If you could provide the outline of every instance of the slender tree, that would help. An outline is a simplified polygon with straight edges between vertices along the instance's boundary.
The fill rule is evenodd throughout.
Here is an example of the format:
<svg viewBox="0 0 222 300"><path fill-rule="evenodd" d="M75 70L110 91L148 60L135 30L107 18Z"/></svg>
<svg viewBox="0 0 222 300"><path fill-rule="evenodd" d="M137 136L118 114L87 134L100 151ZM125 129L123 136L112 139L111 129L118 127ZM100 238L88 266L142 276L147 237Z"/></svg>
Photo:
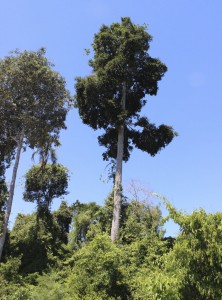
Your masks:
<svg viewBox="0 0 222 300"><path fill-rule="evenodd" d="M14 140L13 140L9 138L7 130L5 130L7 127L7 123L9 116L5 118L2 117L7 115L7 112L4 112L2 107L0 107L0 114L1 118L0 122L1 124L0 139L0 235L2 234L3 230L4 213L6 208L7 192L7 187L5 179L5 174L6 170L10 165L10 164L13 159L15 151L16 144Z"/></svg>
<svg viewBox="0 0 222 300"><path fill-rule="evenodd" d="M141 26L133 24L129 18L122 18L121 23L114 23L109 26L103 25L100 29L99 33L95 35L92 46L94 51L94 58L89 62L94 71L91 75L84 78L78 77L76 84L76 105L83 122L95 129L104 129L105 133L98 137L100 145L105 146L106 150L103 155L104 160L114 159L115 167L114 198L114 206L111 235L111 239L114 241L118 240L122 192L121 188L122 178L122 161L127 161L133 148L136 147L148 153L153 156L159 151L171 142L176 133L170 126L162 125L158 127L153 124L145 117L141 117L139 113L144 105L146 104L145 95L156 95L158 90L158 83L162 78L167 68L159 59L153 58L148 54L149 46L152 38L147 31L146 26Z"/></svg>
<svg viewBox="0 0 222 300"><path fill-rule="evenodd" d="M2 112L0 122L0 126L2 131L1 135L5 138L0 140L0 150L4 149L4 144L13 141L15 152L15 158L12 177L4 215L3 227L3 231L0 235L0 261L5 239L13 199L16 177L21 151L27 147L36 148L51 144L58 145L59 133L61 129L65 129L65 120L68 109L68 103L70 99L69 94L66 89L64 79L56 72L52 69L53 65L48 60L45 56L45 48L35 52L24 51L23 53L16 51L9 56L0 61L0 112ZM6 150L6 154L11 152ZM1 157L3 156L1 151Z"/></svg>

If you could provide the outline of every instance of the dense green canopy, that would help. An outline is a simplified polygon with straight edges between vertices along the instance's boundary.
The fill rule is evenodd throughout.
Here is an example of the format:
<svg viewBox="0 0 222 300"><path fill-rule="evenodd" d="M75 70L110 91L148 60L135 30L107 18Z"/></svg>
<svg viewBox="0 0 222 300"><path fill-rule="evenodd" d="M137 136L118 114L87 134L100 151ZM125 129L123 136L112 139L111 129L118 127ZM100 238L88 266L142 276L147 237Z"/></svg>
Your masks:
<svg viewBox="0 0 222 300"><path fill-rule="evenodd" d="M162 148L169 144L174 137L175 133L170 126L162 125L158 127L153 124L145 117L141 117L139 113L148 100L144 99L146 95L156 95L158 90L158 83L162 78L167 70L166 65L162 63L159 59L153 58L148 54L149 46L152 38L146 30L146 26L141 26L133 24L129 18L122 18L122 23L114 23L109 26L103 25L100 29L99 33L95 35L92 46L94 51L94 58L90 61L90 65L93 69L93 74L84 78L78 77L76 85L76 104L83 122L95 129L103 128L106 132L99 137L99 143L107 149L103 156L105 160L112 158L116 159L117 153L117 148L118 126L123 123L125 127L124 142L124 154L123 158L126 162L129 158L131 150L136 147L152 155L154 155ZM126 85L126 105L123 111L121 102L122 96L122 88L125 81Z"/></svg>
<svg viewBox="0 0 222 300"><path fill-rule="evenodd" d="M39 209L41 208L46 209L50 208L53 199L60 197L67 194L68 180L69 176L68 175L68 170L64 166L57 164L46 164L43 168L42 165L35 165L26 173L25 178L25 191L23 195L24 200L30 202L36 202Z"/></svg>

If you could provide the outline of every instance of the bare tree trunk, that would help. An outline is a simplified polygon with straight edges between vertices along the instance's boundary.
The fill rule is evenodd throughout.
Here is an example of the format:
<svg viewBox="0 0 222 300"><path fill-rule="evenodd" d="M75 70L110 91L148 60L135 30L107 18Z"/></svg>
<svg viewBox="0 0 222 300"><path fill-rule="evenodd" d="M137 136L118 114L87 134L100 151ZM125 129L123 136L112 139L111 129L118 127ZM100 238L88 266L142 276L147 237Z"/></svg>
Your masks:
<svg viewBox="0 0 222 300"><path fill-rule="evenodd" d="M16 154L15 163L13 169L12 177L10 185L9 194L8 199L6 205L6 211L5 211L3 227L2 234L0 237L0 260L1 262L2 254L5 242L7 231L9 219L11 213L11 209L13 200L15 185L16 177L19 163L21 151L23 144L24 134L22 133L18 141L17 153Z"/></svg>
<svg viewBox="0 0 222 300"><path fill-rule="evenodd" d="M113 215L111 233L111 239L113 242L117 240L118 240L119 236L120 218L121 211L122 189L122 164L124 149L124 124L123 124L119 126L118 131L118 141L117 148L116 169L115 177L114 190L114 204ZM126 95L126 84L124 81L122 91L122 110L125 111Z"/></svg>

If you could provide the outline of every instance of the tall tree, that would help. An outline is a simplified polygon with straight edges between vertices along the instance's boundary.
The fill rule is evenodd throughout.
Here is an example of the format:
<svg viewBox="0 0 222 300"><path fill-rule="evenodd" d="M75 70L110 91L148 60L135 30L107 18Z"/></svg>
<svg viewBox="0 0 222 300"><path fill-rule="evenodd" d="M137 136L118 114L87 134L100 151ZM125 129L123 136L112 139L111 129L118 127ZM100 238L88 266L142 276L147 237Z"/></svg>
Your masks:
<svg viewBox="0 0 222 300"><path fill-rule="evenodd" d="M122 18L121 23L114 23L109 26L103 25L100 29L99 33L95 35L92 46L94 51L94 57L89 63L93 70L92 74L84 78L78 77L76 84L76 105L83 122L95 129L104 129L105 133L98 137L99 144L106 147L106 151L102 154L105 160L113 159L115 166L114 199L114 205L111 235L113 241L117 240L119 235L119 224L121 209L121 204L122 190L121 186L122 180L122 161L127 161L134 146L146 152L153 156L159 151L171 142L176 134L172 127L164 125L158 127L153 124L145 117L141 117L139 113L148 100L144 99L145 95L156 95L158 90L158 83L162 78L167 68L159 59L153 58L148 54L149 46L152 38L147 31L146 26L141 26L133 24L129 18Z"/></svg>
<svg viewBox="0 0 222 300"><path fill-rule="evenodd" d="M69 93L66 89L64 79L56 72L52 69L53 65L48 60L45 56L45 48L35 52L24 51L23 53L16 51L0 61L0 111L4 113L1 116L0 125L3 137L7 137L7 141L14 141L16 151L12 177L9 189L9 194L6 205L4 217L3 232L0 236L0 260L5 238L13 199L16 177L21 151L27 147L36 148L51 144L58 145L59 133L61 129L65 129L65 121L68 108L68 103L70 99ZM0 150L2 151L5 140L0 139Z"/></svg>

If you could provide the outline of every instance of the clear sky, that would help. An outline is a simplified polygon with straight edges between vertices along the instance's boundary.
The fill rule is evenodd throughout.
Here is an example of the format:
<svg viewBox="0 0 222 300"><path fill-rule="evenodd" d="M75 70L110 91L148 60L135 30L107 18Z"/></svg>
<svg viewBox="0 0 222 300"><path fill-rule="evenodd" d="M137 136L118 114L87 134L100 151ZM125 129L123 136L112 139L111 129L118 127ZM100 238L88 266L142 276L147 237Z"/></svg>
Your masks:
<svg viewBox="0 0 222 300"><path fill-rule="evenodd" d="M120 21L121 17L129 16L137 24L148 24L148 31L153 37L150 52L151 56L160 58L168 67L168 71L159 86L158 96L148 98L148 103L142 112L154 123L172 125L179 135L172 143L153 158L138 150L134 150L128 163L124 164L123 179L126 186L132 178L142 183L150 190L166 196L176 208L188 212L202 207L208 212L222 211L222 158L221 154L222 142L222 77L221 73L222 67L222 0L216 0L119 0L80 0L0 0L0 57L3 58L8 52L17 48L21 50L35 50L45 46L47 50L46 56L55 64L55 68L66 79L68 88L74 95L74 77L89 75L88 57L84 55L84 48L90 48L94 34L98 32L101 25ZM95 201L101 204L111 190L112 182L107 182L107 163L103 161L101 156L103 149L97 145L97 133L82 123L77 111L73 110L66 121L68 129L61 134L62 145L58 151L58 161L69 168L71 176L69 187L69 194L66 198L70 204L77 199L83 202ZM32 164L30 151L22 154L17 181L11 223L18 212L27 213L34 210L34 206L23 201L22 196L24 181L23 176ZM172 225L167 225L168 234L175 234L176 228ZM56 199L55 207L60 203Z"/></svg>

